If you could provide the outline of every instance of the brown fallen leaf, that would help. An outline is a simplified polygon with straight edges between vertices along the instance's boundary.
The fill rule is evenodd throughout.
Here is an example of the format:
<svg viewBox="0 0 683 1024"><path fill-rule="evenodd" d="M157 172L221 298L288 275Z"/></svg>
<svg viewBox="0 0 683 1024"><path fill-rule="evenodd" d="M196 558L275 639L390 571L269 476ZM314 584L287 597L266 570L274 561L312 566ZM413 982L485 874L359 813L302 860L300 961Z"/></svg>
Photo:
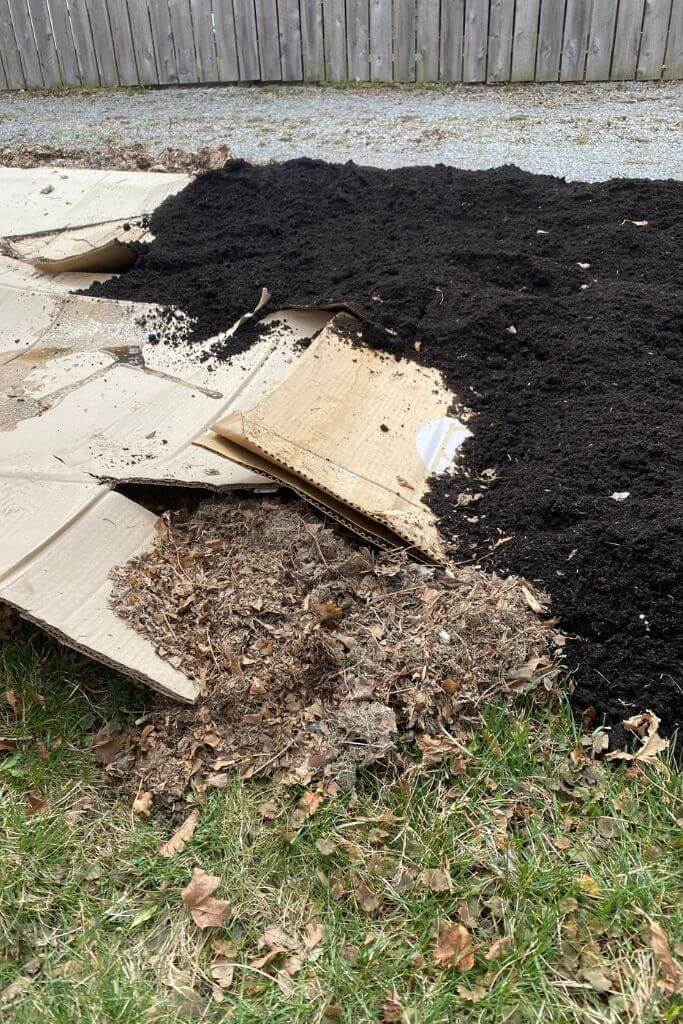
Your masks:
<svg viewBox="0 0 683 1024"><path fill-rule="evenodd" d="M395 991L383 1001L382 1008L382 1021L386 1024L395 1024L404 1020L403 1008Z"/></svg>
<svg viewBox="0 0 683 1024"><path fill-rule="evenodd" d="M511 941L509 937L503 937L493 942L486 954L486 959L489 961L500 958L506 954L509 950Z"/></svg>
<svg viewBox="0 0 683 1024"><path fill-rule="evenodd" d="M624 728L638 736L642 741L641 747L633 754L620 750L614 751L606 755L606 760L622 760L650 764L668 777L669 773L667 767L659 758L659 754L668 748L670 741L660 736L658 731L661 720L650 710L623 721Z"/></svg>
<svg viewBox="0 0 683 1024"><path fill-rule="evenodd" d="M585 968L580 971L580 978L588 984L595 991L601 994L605 994L613 990L613 983L606 973L598 968Z"/></svg>
<svg viewBox="0 0 683 1024"><path fill-rule="evenodd" d="M193 835L199 820L199 812L194 809L183 823L171 836L168 841L161 845L158 852L161 857L170 858L183 850Z"/></svg>
<svg viewBox="0 0 683 1024"><path fill-rule="evenodd" d="M258 940L257 946L259 950L270 948L280 947L281 949L294 951L298 949L298 941L277 925L273 925L266 928Z"/></svg>
<svg viewBox="0 0 683 1024"><path fill-rule="evenodd" d="M32 817L35 815L45 813L49 808L49 804L42 796L39 791L34 789L29 791L26 796L26 806L25 811L26 817Z"/></svg>
<svg viewBox="0 0 683 1024"><path fill-rule="evenodd" d="M649 922L651 943L655 958L659 966L661 977L657 985L665 992L678 995L683 993L683 968L673 958L666 934L658 923L650 919Z"/></svg>
<svg viewBox="0 0 683 1024"><path fill-rule="evenodd" d="M236 948L234 943L232 940L215 937L211 939L211 948L217 956L230 959L234 959L236 955Z"/></svg>
<svg viewBox="0 0 683 1024"><path fill-rule="evenodd" d="M181 896L183 902L189 910L194 923L200 928L215 927L221 927L230 915L231 909L227 901L216 899L212 895L220 885L220 877L207 874L203 869L196 867L193 871L192 879L182 891Z"/></svg>
<svg viewBox="0 0 683 1024"><path fill-rule="evenodd" d="M447 922L439 927L433 960L436 965L442 968L447 968L453 966L460 971L469 970L474 964L474 959L471 949L471 934L465 926L458 922Z"/></svg>
<svg viewBox="0 0 683 1024"><path fill-rule="evenodd" d="M381 901L378 895L363 882L360 882L355 885L354 890L356 901L362 912L366 914L372 914L379 906Z"/></svg>
<svg viewBox="0 0 683 1024"><path fill-rule="evenodd" d="M20 975L4 989L0 993L0 1007L5 1007L14 1002L28 990L32 983L32 978Z"/></svg>
<svg viewBox="0 0 683 1024"><path fill-rule="evenodd" d="M431 736L427 734L423 734L418 737L416 742L423 756L422 763L426 766L439 764L447 760L457 754L463 752L462 746L453 740L446 736Z"/></svg>
<svg viewBox="0 0 683 1024"><path fill-rule="evenodd" d="M138 794L133 802L132 809L134 813L148 817L150 816L153 798L151 792L147 791Z"/></svg>
<svg viewBox="0 0 683 1024"><path fill-rule="evenodd" d="M5 698L15 715L20 716L23 710L21 701L13 688L7 688L5 692Z"/></svg>
<svg viewBox="0 0 683 1024"><path fill-rule="evenodd" d="M235 966L234 962L224 957L218 957L212 964L210 968L210 974L213 979L223 991L228 990L231 986L234 978Z"/></svg>
<svg viewBox="0 0 683 1024"><path fill-rule="evenodd" d="M435 868L437 869L426 869L421 872L419 876L419 881L424 887L435 893L448 892L452 891L452 882L449 869Z"/></svg>
<svg viewBox="0 0 683 1024"><path fill-rule="evenodd" d="M92 749L93 755L98 762L106 766L111 765L122 751L128 735L123 731L114 734L110 734L105 730L101 730L95 737L92 744Z"/></svg>
<svg viewBox="0 0 683 1024"><path fill-rule="evenodd" d="M305 927L305 933L304 948L307 954L309 953L323 942L325 934L325 928L321 921L315 920L308 921Z"/></svg>
<svg viewBox="0 0 683 1024"><path fill-rule="evenodd" d="M297 806L303 813L306 818L313 816L317 811L323 799L323 794L308 790L302 796L298 802Z"/></svg>
<svg viewBox="0 0 683 1024"><path fill-rule="evenodd" d="M459 985L455 987L458 994L463 1000L473 1003L477 1003L487 996L487 990L479 985L469 989L462 985Z"/></svg>

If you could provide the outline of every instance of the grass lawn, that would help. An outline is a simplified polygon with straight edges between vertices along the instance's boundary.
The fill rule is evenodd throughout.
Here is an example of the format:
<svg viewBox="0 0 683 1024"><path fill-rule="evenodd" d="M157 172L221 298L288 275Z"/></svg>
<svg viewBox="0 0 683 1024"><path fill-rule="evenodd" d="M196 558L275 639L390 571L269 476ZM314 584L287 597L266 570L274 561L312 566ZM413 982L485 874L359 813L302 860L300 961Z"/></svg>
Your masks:
<svg viewBox="0 0 683 1024"><path fill-rule="evenodd" d="M92 736L105 721L131 725L151 703L149 694L28 630L1 646L0 735L15 739L0 752L0 992L0 1020L25 1024L87 1022L127 1024L230 1020L238 1024L404 1022L633 1022L683 1021L683 1002L659 986L667 972L651 952L650 919L660 924L679 960L683 935L683 864L681 776L644 767L593 762L568 710L521 702L515 719L491 706L486 726L452 762L424 767L415 751L405 751L412 765L404 773L368 771L354 793L300 803L301 793L253 781L205 791L195 832L183 851L164 859L158 850L189 812L152 804L150 817L133 812L130 783L108 779L91 753ZM197 928L180 897L196 866L221 879L214 896L231 905L223 928Z"/></svg>

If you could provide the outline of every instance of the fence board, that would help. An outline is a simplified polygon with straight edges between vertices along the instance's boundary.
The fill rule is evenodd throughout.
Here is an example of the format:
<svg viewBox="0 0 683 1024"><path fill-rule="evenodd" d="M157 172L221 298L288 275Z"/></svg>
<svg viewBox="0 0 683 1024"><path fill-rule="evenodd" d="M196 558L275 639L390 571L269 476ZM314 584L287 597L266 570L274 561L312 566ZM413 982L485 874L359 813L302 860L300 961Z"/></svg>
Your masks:
<svg viewBox="0 0 683 1024"><path fill-rule="evenodd" d="M455 82L462 81L462 76L464 20L464 0L444 0L441 12L440 63L439 79L443 82Z"/></svg>
<svg viewBox="0 0 683 1024"><path fill-rule="evenodd" d="M298 0L278 0L279 29L280 41L282 79L286 81L302 81L301 31L299 5Z"/></svg>
<svg viewBox="0 0 683 1024"><path fill-rule="evenodd" d="M535 71L540 0L528 0L518 3L515 14L511 71L511 81L515 82L526 81L533 81L535 77Z"/></svg>
<svg viewBox="0 0 683 1024"><path fill-rule="evenodd" d="M440 5L439 0L417 0L416 21L416 41L415 76L417 81L424 82L433 82L439 79L440 52L439 39L439 23ZM450 5L447 0L444 5L447 9Z"/></svg>
<svg viewBox="0 0 683 1024"><path fill-rule="evenodd" d="M319 82L325 80L325 71L323 37L322 0L301 0L300 6L301 14L302 46L303 77L305 81Z"/></svg>
<svg viewBox="0 0 683 1024"><path fill-rule="evenodd" d="M0 49L0 91L5 91L9 88L2 61L2 53Z"/></svg>
<svg viewBox="0 0 683 1024"><path fill-rule="evenodd" d="M24 89L25 81L10 12L7 0L0 0L0 52L6 81L9 89Z"/></svg>
<svg viewBox="0 0 683 1024"><path fill-rule="evenodd" d="M393 81L393 33L392 4L391 0L370 0L370 64L371 80L376 81Z"/></svg>
<svg viewBox="0 0 683 1024"><path fill-rule="evenodd" d="M115 55L106 4L106 0L86 0L86 5L90 22L94 47L101 85L110 87L119 85L118 74Z"/></svg>
<svg viewBox="0 0 683 1024"><path fill-rule="evenodd" d="M81 82L84 86L96 87L100 85L100 79L89 16L85 0L69 0L69 16L79 68L79 75ZM59 3L63 0L55 0Z"/></svg>
<svg viewBox="0 0 683 1024"><path fill-rule="evenodd" d="M564 0L542 0L537 48L536 74L534 78L538 81L557 81L559 77L565 7Z"/></svg>
<svg viewBox="0 0 683 1024"><path fill-rule="evenodd" d="M262 81L279 81L282 77L280 54L280 42L278 28L278 21L277 0L255 0L255 10L260 70L260 77Z"/></svg>
<svg viewBox="0 0 683 1024"><path fill-rule="evenodd" d="M24 0L9 0L9 4L16 42L20 57L26 86L30 88L35 87L40 88L44 85L28 9Z"/></svg>
<svg viewBox="0 0 683 1024"><path fill-rule="evenodd" d="M211 5L211 0L190 0L190 7L195 45L199 82L214 83L218 81L218 75L216 53Z"/></svg>
<svg viewBox="0 0 683 1024"><path fill-rule="evenodd" d="M324 44L325 55L326 75L328 81L344 81L347 77L346 22L344 4L336 0L323 0Z"/></svg>
<svg viewBox="0 0 683 1024"><path fill-rule="evenodd" d="M394 14L393 31L394 47L394 80L400 82L409 82L415 80L415 31L416 11L415 0L394 0Z"/></svg>
<svg viewBox="0 0 683 1024"><path fill-rule="evenodd" d="M349 80L366 81L370 79L369 51L369 9L367 0L346 0L347 53L348 73Z"/></svg>
<svg viewBox="0 0 683 1024"><path fill-rule="evenodd" d="M59 64L61 81L65 85L80 85L80 76L74 41L71 28L67 6L64 0L50 0L49 9L56 51Z"/></svg>
<svg viewBox="0 0 683 1024"><path fill-rule="evenodd" d="M615 0L594 0L590 28L586 68L586 80L591 81L609 80L617 7Z"/></svg>
<svg viewBox="0 0 683 1024"><path fill-rule="evenodd" d="M643 12L644 0L620 0L615 32L610 76L611 80L623 80L635 78L637 65Z"/></svg>
<svg viewBox="0 0 683 1024"><path fill-rule="evenodd" d="M645 7L640 50L636 75L637 79L648 80L656 80L661 79L664 61L667 37L667 32L672 4L672 0L645 0Z"/></svg>
<svg viewBox="0 0 683 1024"><path fill-rule="evenodd" d="M683 78L683 4L678 0L674 0L669 27L668 40L665 58L664 79L669 80Z"/></svg>
<svg viewBox="0 0 683 1024"><path fill-rule="evenodd" d="M240 81L256 81L260 79L259 59L254 8L252 0L234 0L233 6L234 12L236 43Z"/></svg>
<svg viewBox="0 0 683 1024"><path fill-rule="evenodd" d="M140 85L149 85L156 84L159 80L155 59L153 40L146 0L127 0L135 58Z"/></svg>
<svg viewBox="0 0 683 1024"><path fill-rule="evenodd" d="M62 84L61 75L48 7L46 0L28 0L28 4L33 28L35 42L44 85L49 88L58 86Z"/></svg>
<svg viewBox="0 0 683 1024"><path fill-rule="evenodd" d="M235 37L235 24L233 11L232 0L213 0L214 21L219 81L234 82L239 80L239 73L236 42Z"/></svg>
<svg viewBox="0 0 683 1024"><path fill-rule="evenodd" d="M466 0L465 13L465 30L463 60L463 81L468 82L481 82L486 80L488 22L489 7L488 0Z"/></svg>
<svg viewBox="0 0 683 1024"><path fill-rule="evenodd" d="M128 15L126 0L109 0L108 9L112 38L120 85L131 86L139 84L132 37Z"/></svg>
<svg viewBox="0 0 683 1024"><path fill-rule="evenodd" d="M564 38L560 74L560 81L583 82L590 24L590 4L583 0L567 0L567 5L564 30Z"/></svg>
<svg viewBox="0 0 683 1024"><path fill-rule="evenodd" d="M490 6L489 19L487 66L487 80L493 82L503 82L510 81L512 50L512 44L514 13L514 4L507 0L491 0Z"/></svg>
<svg viewBox="0 0 683 1024"><path fill-rule="evenodd" d="M183 84L191 84L198 82L194 41L189 0L168 0L170 20L176 59L178 81Z"/></svg>

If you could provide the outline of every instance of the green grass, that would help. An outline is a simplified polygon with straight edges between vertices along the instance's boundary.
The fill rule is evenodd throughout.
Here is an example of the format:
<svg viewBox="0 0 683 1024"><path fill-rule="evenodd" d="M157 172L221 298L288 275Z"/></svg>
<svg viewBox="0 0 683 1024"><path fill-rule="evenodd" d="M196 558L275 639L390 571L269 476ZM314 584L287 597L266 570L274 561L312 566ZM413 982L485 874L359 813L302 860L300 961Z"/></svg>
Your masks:
<svg viewBox="0 0 683 1024"><path fill-rule="evenodd" d="M185 815L154 806L149 820L133 814L128 785L106 778L90 754L91 735L105 722L130 723L144 714L150 699L145 693L33 632L5 644L0 653L3 690L13 690L18 716L0 696L0 735L27 738L0 759L0 992L21 977L21 993L0 1007L2 1022L113 1022L127 1024L230 1020L236 1024L382 1021L384 1000L395 995L406 1022L510 1022L683 1021L683 1006L656 988L658 974L648 945L648 916L660 921L673 945L683 939L681 779L647 769L633 777L626 767L594 765L575 754L581 744L569 711L522 704L514 719L491 707L486 729L472 739L463 773L453 777L446 766L422 771L411 751L406 773L368 772L354 793L329 799L297 830L293 816L301 791L280 791L269 784L232 782L226 790L208 790L195 835L182 853L164 860L157 849ZM276 924L297 937L312 919L322 921L326 934L285 992L251 967L263 929ZM179 896L196 865L222 878L217 896L229 901L234 913L225 929L200 932L191 922ZM461 920L471 929L475 963L471 970L439 969L431 962L439 923ZM236 947L235 981L219 1004L211 997L211 937L231 938ZM452 891L431 892L418 877L428 867L449 871ZM355 898L361 883L376 897L377 909L365 914ZM510 942L500 959L486 960L487 951L501 937ZM601 994L593 989L594 971L612 981L612 992ZM275 817L262 815L263 802L276 805Z"/></svg>

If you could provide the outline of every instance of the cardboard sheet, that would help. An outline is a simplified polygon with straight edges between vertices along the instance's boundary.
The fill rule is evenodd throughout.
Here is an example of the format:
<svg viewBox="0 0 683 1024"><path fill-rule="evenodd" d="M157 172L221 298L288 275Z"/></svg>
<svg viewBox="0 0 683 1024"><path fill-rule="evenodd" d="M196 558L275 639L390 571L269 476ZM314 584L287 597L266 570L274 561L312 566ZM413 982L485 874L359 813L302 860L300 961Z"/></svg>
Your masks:
<svg viewBox="0 0 683 1024"><path fill-rule="evenodd" d="M118 273L132 266L136 258L131 244L152 237L147 227L140 223L117 220L112 222L41 235L30 235L7 242L6 248L9 255L28 262L40 270L52 274L65 272Z"/></svg>
<svg viewBox="0 0 683 1024"><path fill-rule="evenodd" d="M447 471L458 448L469 432L464 423L449 414L454 400L437 372L378 351L354 347L348 336L350 321L347 315L337 316L306 350L292 371L252 407L233 411L215 423L211 432L197 443L257 468L290 485L295 479L301 492L349 520L350 525L379 534L385 541L390 536L432 561L443 561L444 553L434 515L424 501L430 475Z"/></svg>
<svg viewBox="0 0 683 1024"><path fill-rule="evenodd" d="M272 314L281 323L272 336L229 364L217 364L213 373L199 359L200 352L151 344L140 314L155 312L153 307L72 294L99 276L84 251L95 238L106 247L111 225L102 228L14 240L15 249L33 264L0 254L0 598L65 642L176 699L192 702L198 693L195 684L157 655L152 644L129 628L109 607L110 570L153 543L158 517L111 489L117 482L162 483L219 488L272 489L274 483L255 470L192 444L195 439L231 410L251 406L284 375L301 354L300 339L312 337L330 320L330 313L298 311ZM60 259L79 256L79 272L44 273L36 266L35 254L45 252ZM135 184L127 206L132 217L153 193L147 184ZM81 196L82 210L112 212L104 195ZM54 219L71 219L64 200ZM180 176L152 175L164 179L163 198L173 177L185 180ZM10 226L12 234L27 224L20 216ZM108 188L108 177L98 173L99 188ZM34 188L36 175L27 172Z"/></svg>

